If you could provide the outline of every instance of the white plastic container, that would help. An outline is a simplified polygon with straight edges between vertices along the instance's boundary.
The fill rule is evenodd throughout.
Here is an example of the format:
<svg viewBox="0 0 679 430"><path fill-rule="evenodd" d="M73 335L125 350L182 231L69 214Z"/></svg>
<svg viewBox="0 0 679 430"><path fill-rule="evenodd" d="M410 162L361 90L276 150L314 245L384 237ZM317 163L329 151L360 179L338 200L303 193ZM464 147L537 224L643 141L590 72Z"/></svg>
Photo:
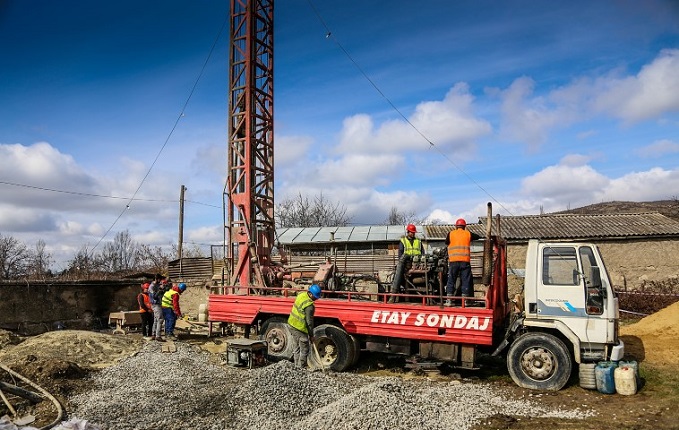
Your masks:
<svg viewBox="0 0 679 430"><path fill-rule="evenodd" d="M207 320L207 305L205 304L201 304L199 305L198 316L198 321L201 322L206 322Z"/></svg>
<svg viewBox="0 0 679 430"><path fill-rule="evenodd" d="M614 372L615 388L617 393L623 395L632 395L636 394L637 390L636 374L635 369L629 366L622 367L617 367Z"/></svg>

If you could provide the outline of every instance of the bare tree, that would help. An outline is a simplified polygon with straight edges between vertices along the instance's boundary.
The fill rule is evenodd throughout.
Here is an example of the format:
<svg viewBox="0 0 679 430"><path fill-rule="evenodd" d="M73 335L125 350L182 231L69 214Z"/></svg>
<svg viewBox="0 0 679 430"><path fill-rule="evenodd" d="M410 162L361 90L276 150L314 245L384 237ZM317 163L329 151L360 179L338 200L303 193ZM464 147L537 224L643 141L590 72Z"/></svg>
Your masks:
<svg viewBox="0 0 679 430"><path fill-rule="evenodd" d="M0 279L18 279L26 276L30 257L30 253L25 244L11 236L4 236L0 234Z"/></svg>
<svg viewBox="0 0 679 430"><path fill-rule="evenodd" d="M424 224L425 219L417 217L415 211L399 211L397 207L392 206L389 214L386 220L381 224L388 225L395 225L418 224Z"/></svg>
<svg viewBox="0 0 679 430"><path fill-rule="evenodd" d="M176 251L169 250L168 252L165 252L162 247L158 246L153 247L146 244L141 244L138 249L139 257L139 267L154 273L162 273L167 271L168 263L176 253Z"/></svg>
<svg viewBox="0 0 679 430"><path fill-rule="evenodd" d="M96 259L91 256L87 245L83 245L75 254L68 264L66 271L67 277L75 279L89 279L91 274L97 271L96 263Z"/></svg>
<svg viewBox="0 0 679 430"><path fill-rule="evenodd" d="M347 215L347 210L345 206L338 202L333 202L329 200L321 193L312 199L299 193L297 197L285 200L276 206L276 223L278 227L311 227L334 226L345 226L351 221L351 217Z"/></svg>
<svg viewBox="0 0 679 430"><path fill-rule="evenodd" d="M122 271L136 270L138 268L137 263L139 259L138 245L132 238L129 229L116 234L112 242L107 243L97 257L97 261L106 272L112 273Z"/></svg>
<svg viewBox="0 0 679 430"><path fill-rule="evenodd" d="M51 276L51 272L50 267L53 262L51 254L46 251L46 245L43 239L39 239L35 246L34 251L30 254L29 269L29 275L35 278L43 279L47 276Z"/></svg>

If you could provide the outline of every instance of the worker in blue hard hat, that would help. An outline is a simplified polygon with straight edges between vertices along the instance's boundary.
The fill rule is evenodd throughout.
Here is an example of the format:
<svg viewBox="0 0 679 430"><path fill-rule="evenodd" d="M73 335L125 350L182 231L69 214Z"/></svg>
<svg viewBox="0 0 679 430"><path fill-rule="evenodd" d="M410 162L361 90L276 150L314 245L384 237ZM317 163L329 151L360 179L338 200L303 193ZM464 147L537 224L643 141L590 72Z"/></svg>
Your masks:
<svg viewBox="0 0 679 430"><path fill-rule="evenodd" d="M310 342L313 342L314 317L315 309L314 301L321 297L321 290L320 285L312 284L307 291L303 291L298 294L291 310L288 322L293 340L293 358L295 366L301 368L307 367Z"/></svg>
<svg viewBox="0 0 679 430"><path fill-rule="evenodd" d="M166 338L176 340L177 338L174 334L174 330L177 319L182 317L182 315L179 304L179 296L185 291L187 287L185 283L181 283L169 289L163 296L161 304L165 321L165 332Z"/></svg>

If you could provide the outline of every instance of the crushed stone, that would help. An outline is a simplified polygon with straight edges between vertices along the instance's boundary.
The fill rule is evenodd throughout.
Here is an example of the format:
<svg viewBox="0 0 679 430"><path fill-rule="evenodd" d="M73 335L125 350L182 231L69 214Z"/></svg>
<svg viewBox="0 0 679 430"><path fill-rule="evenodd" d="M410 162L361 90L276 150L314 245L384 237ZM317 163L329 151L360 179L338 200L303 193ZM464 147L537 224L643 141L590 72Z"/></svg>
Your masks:
<svg viewBox="0 0 679 430"><path fill-rule="evenodd" d="M149 342L135 355L90 376L91 390L69 398L70 416L86 420L107 430L174 428L191 429L329 429L468 429L495 414L531 417L559 417L567 419L583 419L595 414L592 410L580 409L571 410L546 408L529 399L512 399L506 391L488 384L432 381L424 379L408 380L398 377L374 377L354 374L298 370L287 360L256 369L237 368L212 362L208 353L184 343L176 343L177 353L161 353L159 343Z"/></svg>

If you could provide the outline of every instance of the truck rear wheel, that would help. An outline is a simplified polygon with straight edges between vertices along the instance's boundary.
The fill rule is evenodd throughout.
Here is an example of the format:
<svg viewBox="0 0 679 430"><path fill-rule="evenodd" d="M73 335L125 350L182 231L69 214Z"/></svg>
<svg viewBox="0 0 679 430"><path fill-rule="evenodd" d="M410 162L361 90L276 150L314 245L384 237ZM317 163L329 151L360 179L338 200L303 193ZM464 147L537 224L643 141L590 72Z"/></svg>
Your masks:
<svg viewBox="0 0 679 430"><path fill-rule="evenodd" d="M512 378L517 385L524 388L539 390L558 391L568 382L571 374L572 364L569 350L561 340L547 333L529 333L521 336L514 341L509 350L507 357L507 367Z"/></svg>
<svg viewBox="0 0 679 430"><path fill-rule="evenodd" d="M315 347L318 349L318 358L313 350L314 346L312 344L309 356L310 365L320 368L330 369L336 372L342 372L352 365L356 354L355 345L350 336L346 331L339 327L328 324L324 324L314 328Z"/></svg>
<svg viewBox="0 0 679 430"><path fill-rule="evenodd" d="M267 359L274 361L287 360L292 358L293 348L292 336L287 323L283 318L277 317L272 317L263 323L261 338L267 341Z"/></svg>

